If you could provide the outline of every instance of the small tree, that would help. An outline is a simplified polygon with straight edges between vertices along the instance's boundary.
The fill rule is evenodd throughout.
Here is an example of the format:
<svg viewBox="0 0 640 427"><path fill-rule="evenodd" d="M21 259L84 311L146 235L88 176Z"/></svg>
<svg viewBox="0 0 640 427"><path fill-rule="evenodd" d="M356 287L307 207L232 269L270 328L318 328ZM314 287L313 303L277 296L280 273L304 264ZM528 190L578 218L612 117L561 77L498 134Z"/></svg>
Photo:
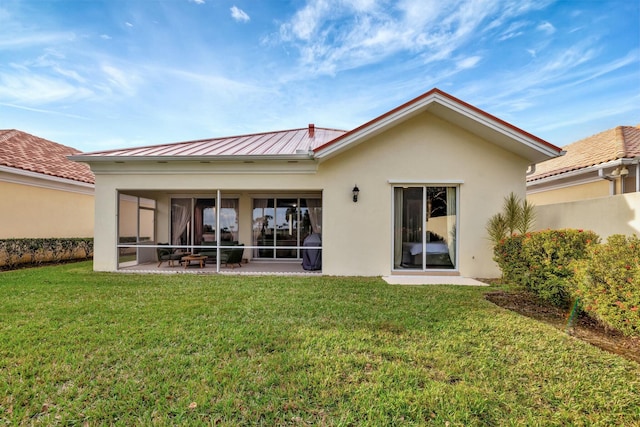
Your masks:
<svg viewBox="0 0 640 427"><path fill-rule="evenodd" d="M534 205L526 200L521 200L515 193L511 192L504 200L503 211L491 217L487 223L486 228L490 239L495 245L507 237L517 233L524 234L530 231L535 221L535 214Z"/></svg>

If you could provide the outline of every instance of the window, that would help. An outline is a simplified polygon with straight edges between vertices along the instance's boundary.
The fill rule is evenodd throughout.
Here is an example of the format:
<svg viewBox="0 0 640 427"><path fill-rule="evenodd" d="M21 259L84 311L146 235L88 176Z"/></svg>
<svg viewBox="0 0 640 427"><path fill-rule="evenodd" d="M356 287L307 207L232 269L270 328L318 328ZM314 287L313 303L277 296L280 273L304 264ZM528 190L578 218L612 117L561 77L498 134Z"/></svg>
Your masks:
<svg viewBox="0 0 640 427"><path fill-rule="evenodd" d="M457 187L447 186L411 186L411 187L394 187L394 214L393 261L394 269L426 270L431 269L456 269L457 209Z"/></svg>

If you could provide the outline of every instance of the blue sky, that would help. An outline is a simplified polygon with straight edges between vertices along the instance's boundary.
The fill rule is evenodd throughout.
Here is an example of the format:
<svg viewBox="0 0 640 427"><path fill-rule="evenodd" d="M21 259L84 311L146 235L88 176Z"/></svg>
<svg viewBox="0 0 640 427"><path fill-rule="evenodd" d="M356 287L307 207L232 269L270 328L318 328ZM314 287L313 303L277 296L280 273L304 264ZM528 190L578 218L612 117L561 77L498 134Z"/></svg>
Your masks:
<svg viewBox="0 0 640 427"><path fill-rule="evenodd" d="M561 146L617 125L640 125L640 2L631 0L573 0L569 1L519 0L442 1L438 0L281 0L0 0L0 129L14 128L85 151L90 151L304 127L313 122L317 126L349 130L425 92L434 86L555 144Z"/></svg>

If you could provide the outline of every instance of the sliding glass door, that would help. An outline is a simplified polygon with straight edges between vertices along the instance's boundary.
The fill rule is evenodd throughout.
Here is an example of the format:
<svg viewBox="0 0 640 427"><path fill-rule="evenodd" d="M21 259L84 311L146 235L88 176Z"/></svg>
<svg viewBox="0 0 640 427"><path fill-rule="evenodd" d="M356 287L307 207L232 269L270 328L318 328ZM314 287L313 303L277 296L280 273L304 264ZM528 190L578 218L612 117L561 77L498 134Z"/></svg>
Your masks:
<svg viewBox="0 0 640 427"><path fill-rule="evenodd" d="M410 186L410 187L394 187L394 238L393 247L394 269L424 270L433 269L456 269L457 211L457 187L451 186Z"/></svg>
<svg viewBox="0 0 640 427"><path fill-rule="evenodd" d="M216 231L216 198L196 198L187 197L183 198L171 198L171 244L176 245L193 245L197 246L207 243L214 246L217 240ZM238 241L238 199L222 198L220 212L220 241Z"/></svg>
<svg viewBox="0 0 640 427"><path fill-rule="evenodd" d="M253 246L259 246L254 251L254 258L301 259L301 247L308 236L312 234L320 234L322 215L321 199L313 198L288 197L284 198L257 198L253 200Z"/></svg>

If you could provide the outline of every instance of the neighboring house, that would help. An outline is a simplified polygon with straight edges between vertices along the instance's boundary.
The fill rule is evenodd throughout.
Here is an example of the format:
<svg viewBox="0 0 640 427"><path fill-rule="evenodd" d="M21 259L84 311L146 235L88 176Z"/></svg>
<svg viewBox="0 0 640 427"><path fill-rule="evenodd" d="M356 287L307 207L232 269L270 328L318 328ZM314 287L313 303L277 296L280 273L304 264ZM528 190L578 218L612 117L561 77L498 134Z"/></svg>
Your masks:
<svg viewBox="0 0 640 427"><path fill-rule="evenodd" d="M152 242L169 242L175 246L196 250L199 245L220 245L227 239L245 244L245 257L252 260L301 261L308 236L321 237L323 274L340 275L444 274L471 277L495 277L499 274L485 230L486 221L501 208L504 197L513 192L524 197L526 168L561 154L561 149L505 122L436 88L348 132L311 126L307 128L73 155L71 159L89 164L96 177L96 222L101 224L95 233L94 270L115 271L119 268L117 251L119 202L122 196L139 198L140 221L156 224Z"/></svg>
<svg viewBox="0 0 640 427"><path fill-rule="evenodd" d="M69 160L67 156L79 154L79 150L46 140L18 130L0 130L0 194L3 200L0 212L0 239L15 238L78 238L93 237L94 221L94 176L88 166Z"/></svg>
<svg viewBox="0 0 640 427"><path fill-rule="evenodd" d="M565 146L566 155L536 164L533 172L527 176L527 199L537 206L537 228L580 228L593 230L603 238L614 234L640 234L640 126L618 126Z"/></svg>
<svg viewBox="0 0 640 427"><path fill-rule="evenodd" d="M580 140L564 147L565 155L536 164L534 172L527 176L527 198L536 205L541 205L582 200L640 191L640 127L628 126L619 126Z"/></svg>

